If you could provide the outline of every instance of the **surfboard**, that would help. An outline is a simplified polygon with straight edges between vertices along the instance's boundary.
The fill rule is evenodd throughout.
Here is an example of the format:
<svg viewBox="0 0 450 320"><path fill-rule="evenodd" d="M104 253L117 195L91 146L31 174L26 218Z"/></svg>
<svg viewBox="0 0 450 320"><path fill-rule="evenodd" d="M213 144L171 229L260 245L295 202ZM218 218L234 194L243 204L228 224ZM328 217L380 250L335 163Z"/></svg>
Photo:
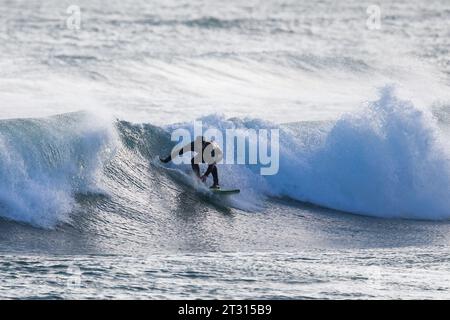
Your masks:
<svg viewBox="0 0 450 320"><path fill-rule="evenodd" d="M209 191L214 195L231 195L240 193L240 189L225 189L221 188L219 189L209 188L203 183L202 183L200 179L193 177L193 174L190 175L183 171L178 169L168 167L162 164L161 156L156 156L152 161L152 163L159 167L164 169L173 174L174 178L191 188L201 193L206 194L210 194Z"/></svg>
<svg viewBox="0 0 450 320"><path fill-rule="evenodd" d="M210 189L211 192L215 194L221 195L225 195L236 194L240 193L240 189Z"/></svg>

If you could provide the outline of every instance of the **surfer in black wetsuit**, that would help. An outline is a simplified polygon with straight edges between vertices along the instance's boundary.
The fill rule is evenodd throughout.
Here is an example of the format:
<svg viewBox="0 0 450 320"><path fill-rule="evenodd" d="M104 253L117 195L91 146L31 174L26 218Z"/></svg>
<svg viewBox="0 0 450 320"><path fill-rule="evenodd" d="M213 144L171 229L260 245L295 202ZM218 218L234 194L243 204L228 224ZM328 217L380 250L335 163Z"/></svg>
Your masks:
<svg viewBox="0 0 450 320"><path fill-rule="evenodd" d="M217 143L213 141L208 141L202 136L198 136L196 140L178 149L173 150L171 154L164 159L160 158L161 161L165 163L172 161L175 157L183 155L184 153L192 151L197 154L191 159L191 165L194 172L198 178L205 182L210 173L213 177L213 184L211 188L219 189L221 187L219 185L218 172L216 164L221 161L223 157L223 153ZM206 171L203 175L200 175L200 170L199 163L207 163L208 167Z"/></svg>

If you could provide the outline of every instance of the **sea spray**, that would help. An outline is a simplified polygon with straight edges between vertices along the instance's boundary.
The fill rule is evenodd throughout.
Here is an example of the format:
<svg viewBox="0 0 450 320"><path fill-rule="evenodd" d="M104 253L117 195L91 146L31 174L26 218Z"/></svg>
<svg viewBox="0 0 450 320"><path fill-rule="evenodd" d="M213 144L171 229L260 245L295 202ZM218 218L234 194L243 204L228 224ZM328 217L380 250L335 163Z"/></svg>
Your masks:
<svg viewBox="0 0 450 320"><path fill-rule="evenodd" d="M101 172L104 159L113 151L113 134L108 125L97 120L93 119L93 115L85 113L75 113L43 119L28 119L6 120L0 122L0 215L5 218L29 223L41 227L50 228L61 222L67 222L70 218L70 213L75 203L74 194L96 190L98 179L97 175Z"/></svg>

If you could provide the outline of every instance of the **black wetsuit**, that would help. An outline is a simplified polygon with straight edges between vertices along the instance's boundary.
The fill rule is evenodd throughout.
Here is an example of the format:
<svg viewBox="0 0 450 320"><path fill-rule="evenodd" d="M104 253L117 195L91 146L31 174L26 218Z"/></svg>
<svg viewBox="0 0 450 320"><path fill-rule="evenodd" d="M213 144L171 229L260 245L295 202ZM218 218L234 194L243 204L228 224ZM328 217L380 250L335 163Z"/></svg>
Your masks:
<svg viewBox="0 0 450 320"><path fill-rule="evenodd" d="M204 153L206 148L212 144L211 142L207 141L202 141L201 144L194 141L189 144L181 148L178 153L178 156L182 156L184 153L192 151L196 152L196 154L191 160L191 165L194 172L199 179L201 177L199 163L206 163L204 157ZM216 162L213 163L209 163L206 171L204 175L206 177L212 173L214 186L219 186L218 172ZM164 162L168 162L173 160L173 156L171 153L167 158L162 160ZM216 156L214 148L211 148L211 153L210 157L215 158Z"/></svg>

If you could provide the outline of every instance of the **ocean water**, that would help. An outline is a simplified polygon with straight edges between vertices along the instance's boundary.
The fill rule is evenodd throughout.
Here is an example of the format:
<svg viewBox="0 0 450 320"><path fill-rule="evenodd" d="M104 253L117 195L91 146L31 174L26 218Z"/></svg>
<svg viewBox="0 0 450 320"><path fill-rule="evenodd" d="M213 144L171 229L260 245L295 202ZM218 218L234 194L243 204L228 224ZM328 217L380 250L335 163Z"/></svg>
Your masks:
<svg viewBox="0 0 450 320"><path fill-rule="evenodd" d="M0 1L0 298L63 299L213 299L217 298L270 299L446 299L450 297L450 52L450 2L443 0L377 0L381 16L374 28L370 2L319 0L216 1L78 1L80 28L73 28L73 1ZM277 175L260 176L260 165L219 165L222 186L242 188L239 195L219 198L192 186L188 165L162 167L156 156L169 153L174 143L169 138L173 129L191 128L193 120L201 120L206 127L227 130L274 128L280 129L280 166Z"/></svg>

